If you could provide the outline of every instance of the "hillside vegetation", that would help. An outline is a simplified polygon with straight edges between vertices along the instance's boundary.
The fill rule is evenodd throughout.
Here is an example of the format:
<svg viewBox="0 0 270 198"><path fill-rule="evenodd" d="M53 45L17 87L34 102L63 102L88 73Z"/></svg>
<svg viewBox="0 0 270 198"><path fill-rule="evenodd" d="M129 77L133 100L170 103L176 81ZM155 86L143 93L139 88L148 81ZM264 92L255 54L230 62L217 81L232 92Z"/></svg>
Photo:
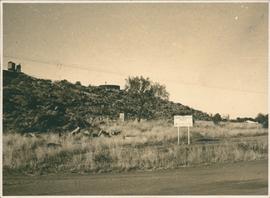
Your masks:
<svg viewBox="0 0 270 198"><path fill-rule="evenodd" d="M87 129L91 129L97 121L106 119L110 120L118 118L120 112L124 112L126 120L132 120L136 119L136 115L139 104L137 104L127 90L111 90L95 86L82 86L79 82L74 84L67 81L68 80L54 81L34 78L23 73L16 73L3 71L3 124L4 132L9 131L24 132L47 132L51 131L55 132L70 131L78 127ZM176 103L158 97L146 104L147 114L140 115L142 119L153 120L163 119L172 121L174 115L179 115L192 114L196 120L210 120L210 116L207 114L184 105Z"/></svg>

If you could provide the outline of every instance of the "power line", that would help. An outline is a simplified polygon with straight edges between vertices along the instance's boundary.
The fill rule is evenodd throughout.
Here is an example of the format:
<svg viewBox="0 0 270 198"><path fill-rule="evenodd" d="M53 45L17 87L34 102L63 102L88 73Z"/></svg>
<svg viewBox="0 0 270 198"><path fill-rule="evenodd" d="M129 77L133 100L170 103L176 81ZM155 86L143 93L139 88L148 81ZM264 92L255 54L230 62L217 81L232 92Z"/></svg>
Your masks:
<svg viewBox="0 0 270 198"><path fill-rule="evenodd" d="M121 76L129 76L125 74L124 73L108 71L100 69L94 68L93 67L94 66L87 65L83 65L69 64L57 62L40 60L22 57L6 56L4 54L4 57L9 58L11 58L19 60L25 60L25 61L38 63L45 64L52 66L60 67L58 68L61 69L62 67L66 67L84 70L89 71L94 71L102 73L106 73ZM259 91L254 91L239 89L222 87L218 86L199 85L194 83L189 83L182 81L167 80L170 82L180 84L180 83L185 85L192 86L204 87L214 89L218 89L232 91L248 93L263 94L267 94L267 92ZM92 67L91 69L87 68L88 67Z"/></svg>
<svg viewBox="0 0 270 198"><path fill-rule="evenodd" d="M22 57L6 56L3 57L10 58L11 58L19 60L25 60L25 61L38 63L45 64L58 67L61 69L62 67L66 67L79 69L89 71L94 71L104 73L112 74L120 76L124 76L125 74L118 72L114 72L105 70L98 68L97 67L93 68L93 65L82 65L61 63L56 61L55 62L51 61L47 61L34 59ZM90 67L91 67L91 69L87 68Z"/></svg>

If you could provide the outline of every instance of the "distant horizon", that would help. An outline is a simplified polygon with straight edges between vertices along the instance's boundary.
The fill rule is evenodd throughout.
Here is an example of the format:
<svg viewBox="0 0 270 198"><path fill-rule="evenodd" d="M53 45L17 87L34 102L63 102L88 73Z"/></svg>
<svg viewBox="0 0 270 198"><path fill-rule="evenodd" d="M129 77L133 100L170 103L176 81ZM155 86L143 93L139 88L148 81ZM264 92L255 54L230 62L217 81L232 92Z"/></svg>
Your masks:
<svg viewBox="0 0 270 198"><path fill-rule="evenodd" d="M169 3L171 4L123 3L119 4L109 3L62 4L52 3L43 4L37 3L26 4L3 3L3 69L7 67L7 62L12 61L22 65L22 72L35 77L53 80L61 80L65 79L73 83L80 81L82 85L119 84L123 89L126 79L130 76L140 76L149 77L152 81L166 85L166 89L170 94L170 101L180 103L210 114L230 115L230 118L243 117L256 117L258 113L268 114L268 3L180 3Z"/></svg>

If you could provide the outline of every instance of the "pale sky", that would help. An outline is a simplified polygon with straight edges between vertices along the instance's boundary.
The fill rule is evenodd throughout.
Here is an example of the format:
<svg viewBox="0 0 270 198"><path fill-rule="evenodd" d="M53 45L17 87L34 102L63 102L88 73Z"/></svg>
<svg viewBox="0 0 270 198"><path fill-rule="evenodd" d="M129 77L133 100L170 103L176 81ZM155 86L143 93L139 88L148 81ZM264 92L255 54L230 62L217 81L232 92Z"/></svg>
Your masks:
<svg viewBox="0 0 270 198"><path fill-rule="evenodd" d="M53 80L66 79L72 82L79 81L84 85L113 84L118 84L124 87L125 79L129 76L142 75L165 85L170 95L170 100L210 113L228 114L232 117L243 116L256 116L259 112L267 113L268 61L268 3L133 3L43 4L11 4L5 3L3 7L3 60L5 69L9 60L22 64L22 70L27 74Z"/></svg>

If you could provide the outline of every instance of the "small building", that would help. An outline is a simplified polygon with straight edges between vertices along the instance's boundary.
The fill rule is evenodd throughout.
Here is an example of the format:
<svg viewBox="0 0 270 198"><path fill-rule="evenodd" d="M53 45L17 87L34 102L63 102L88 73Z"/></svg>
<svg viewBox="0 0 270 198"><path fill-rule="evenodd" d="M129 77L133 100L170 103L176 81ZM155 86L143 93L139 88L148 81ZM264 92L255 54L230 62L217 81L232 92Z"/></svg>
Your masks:
<svg viewBox="0 0 270 198"><path fill-rule="evenodd" d="M10 61L8 63L8 69L9 71L13 71L13 73L16 69L16 64L14 62Z"/></svg>
<svg viewBox="0 0 270 198"><path fill-rule="evenodd" d="M253 124L257 124L259 123L254 121L248 120L244 121L247 123Z"/></svg>
<svg viewBox="0 0 270 198"><path fill-rule="evenodd" d="M107 84L103 85L99 85L99 87L107 90L120 90L120 86L118 85L112 85Z"/></svg>
<svg viewBox="0 0 270 198"><path fill-rule="evenodd" d="M8 63L8 71L14 72L21 73L21 67L22 69L21 64L16 65L14 62L10 61Z"/></svg>
<svg viewBox="0 0 270 198"><path fill-rule="evenodd" d="M16 67L16 72L20 73L21 71L21 64L18 64Z"/></svg>

